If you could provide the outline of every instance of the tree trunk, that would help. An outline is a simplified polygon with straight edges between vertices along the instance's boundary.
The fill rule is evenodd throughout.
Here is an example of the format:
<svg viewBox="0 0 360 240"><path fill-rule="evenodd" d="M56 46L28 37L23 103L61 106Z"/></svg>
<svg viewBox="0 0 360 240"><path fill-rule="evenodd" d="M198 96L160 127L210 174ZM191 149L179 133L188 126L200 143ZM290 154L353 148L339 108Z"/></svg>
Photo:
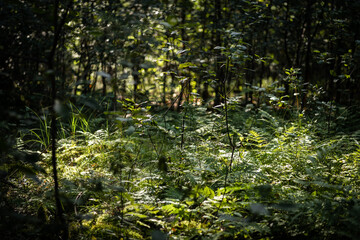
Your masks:
<svg viewBox="0 0 360 240"><path fill-rule="evenodd" d="M221 100L221 90L222 82L224 79L224 71L222 67L222 62L224 58L222 54L219 51L215 57L215 68L216 74L215 93L214 106L220 105L222 101ZM219 0L215 0L215 17L214 21L215 31L215 40L214 45L217 46L221 46L222 44L221 39L221 35L220 31L222 16L221 5L221 1Z"/></svg>
<svg viewBox="0 0 360 240"><path fill-rule="evenodd" d="M56 51L60 37L61 32L64 25L69 10L72 3L72 1L69 3L64 15L60 22L58 22L59 6L59 0L55 0L53 16L54 20L54 37L51 50L48 59L49 80L51 84L51 133L51 153L52 165L54 184L54 194L56 210L56 220L60 226L58 234L58 239L68 239L68 231L65 220L63 216L63 211L60 200L59 193L59 186L57 170L56 149L56 141L57 135L56 122L55 102L57 97L56 95L57 91L56 86L56 80L54 62L56 54Z"/></svg>

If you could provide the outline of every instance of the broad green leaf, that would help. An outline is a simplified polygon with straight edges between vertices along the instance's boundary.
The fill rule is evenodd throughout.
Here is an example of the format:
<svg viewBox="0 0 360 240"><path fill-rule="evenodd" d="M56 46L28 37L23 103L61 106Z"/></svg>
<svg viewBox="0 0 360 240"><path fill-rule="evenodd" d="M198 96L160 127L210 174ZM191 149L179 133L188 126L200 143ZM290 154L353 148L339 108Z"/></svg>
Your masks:
<svg viewBox="0 0 360 240"><path fill-rule="evenodd" d="M134 126L131 126L125 131L127 135L132 135L136 130Z"/></svg>

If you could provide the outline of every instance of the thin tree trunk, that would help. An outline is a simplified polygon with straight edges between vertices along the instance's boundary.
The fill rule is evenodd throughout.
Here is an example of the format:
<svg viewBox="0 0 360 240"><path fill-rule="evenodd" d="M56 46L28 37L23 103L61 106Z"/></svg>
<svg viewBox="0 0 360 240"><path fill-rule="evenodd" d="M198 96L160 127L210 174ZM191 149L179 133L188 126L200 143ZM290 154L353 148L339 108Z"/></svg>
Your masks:
<svg viewBox="0 0 360 240"><path fill-rule="evenodd" d="M308 84L310 84L310 69L311 49L311 45L312 39L313 37L311 32L312 30L312 7L315 2L313 1L315 0L308 0L307 2L306 15L306 20L305 18L306 24L306 32L307 40L306 44L307 44L306 48L305 59L305 67L304 82L301 103L301 109L302 111L305 107L306 103L307 93ZM315 36L316 32L315 30L314 34Z"/></svg>
<svg viewBox="0 0 360 240"><path fill-rule="evenodd" d="M221 103L221 81L223 81L224 77L224 71L222 67L222 62L223 58L222 54L219 53L219 55L215 56L216 60L215 63L216 75L215 96L214 102L214 106L220 105ZM221 46L222 42L221 41L221 34L219 30L222 17L221 5L221 1L220 0L216 0L215 3L215 18L214 22L215 28L215 46Z"/></svg>
<svg viewBox="0 0 360 240"><path fill-rule="evenodd" d="M138 93L137 95L138 86L140 82L139 73L136 66L133 69L133 74L132 72L134 82L133 87L133 96L134 102L136 102Z"/></svg>
<svg viewBox="0 0 360 240"><path fill-rule="evenodd" d="M59 0L55 0L54 7L53 18L54 16L54 37L52 47L48 59L49 78L51 85L51 122L51 146L52 166L54 182L54 194L56 209L56 220L61 226L58 233L58 239L68 239L68 232L65 220L63 216L63 211L60 200L59 193L59 186L57 170L56 149L56 139L57 135L56 122L56 114L54 106L57 97L56 94L57 91L56 86L56 78L55 74L54 61L59 40L62 29L65 23L66 18L71 5L73 1L70 1L63 17L60 22L58 22L59 6Z"/></svg>
<svg viewBox="0 0 360 240"><path fill-rule="evenodd" d="M106 96L106 87L107 89L106 77L102 76L102 82L103 86L102 91L102 95L103 97ZM106 72L106 69L105 64L102 64L103 73L104 72Z"/></svg>

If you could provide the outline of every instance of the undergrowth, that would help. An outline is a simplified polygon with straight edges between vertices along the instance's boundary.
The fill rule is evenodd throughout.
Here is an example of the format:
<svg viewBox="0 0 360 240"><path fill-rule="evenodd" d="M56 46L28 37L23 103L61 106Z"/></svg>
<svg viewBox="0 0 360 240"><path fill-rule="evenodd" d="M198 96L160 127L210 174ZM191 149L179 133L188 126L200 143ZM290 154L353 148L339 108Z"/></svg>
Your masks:
<svg viewBox="0 0 360 240"><path fill-rule="evenodd" d="M62 204L69 227L70 239L359 239L360 209L359 193L360 189L360 150L358 129L338 132L343 123L332 119L331 127L321 116L309 116L305 113L292 112L292 117L285 119L266 108L248 109L234 104L229 106L229 135L235 145L233 156L225 123L223 108L218 108L211 112L201 107L186 105L187 110L180 113L170 111L153 114L149 107L138 106L129 102L123 104L122 111L87 118L81 114L81 108L72 107L73 114L63 127L68 129L58 143L58 163ZM34 239L43 237L54 219L55 207L52 198L53 185L50 165L51 157L49 151L42 151L36 174L19 174L11 180L12 187L8 192L9 205L33 217L17 234L18 239L30 237ZM45 149L49 146L47 135L41 142L41 134L46 134L46 115L41 121L42 130L31 130L36 143L41 143ZM106 123L106 128L89 128L96 125L93 121ZM36 224L43 227L33 229ZM182 128L182 118L185 124Z"/></svg>

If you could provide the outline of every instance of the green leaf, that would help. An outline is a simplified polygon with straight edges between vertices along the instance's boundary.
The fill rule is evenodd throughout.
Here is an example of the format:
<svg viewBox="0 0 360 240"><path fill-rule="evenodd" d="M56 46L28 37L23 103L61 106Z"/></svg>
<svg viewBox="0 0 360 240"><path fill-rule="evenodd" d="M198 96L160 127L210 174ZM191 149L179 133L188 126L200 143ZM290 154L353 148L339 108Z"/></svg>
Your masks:
<svg viewBox="0 0 360 240"><path fill-rule="evenodd" d="M188 50L184 49L185 50L180 50L175 53L177 54L182 54L188 52Z"/></svg>
<svg viewBox="0 0 360 240"><path fill-rule="evenodd" d="M206 186L203 190L204 195L209 198L214 198L215 194L215 192L210 188Z"/></svg>
<svg viewBox="0 0 360 240"><path fill-rule="evenodd" d="M254 203L250 205L250 211L255 214L258 215L268 215L269 213L268 211L263 204L255 203Z"/></svg>
<svg viewBox="0 0 360 240"><path fill-rule="evenodd" d="M129 212L125 214L125 215L129 216L133 216L141 218L146 218L149 216L135 212Z"/></svg>
<svg viewBox="0 0 360 240"><path fill-rule="evenodd" d="M132 118L124 118L118 117L115 119L121 122L129 122L133 120Z"/></svg>
<svg viewBox="0 0 360 240"><path fill-rule="evenodd" d="M160 21L159 23L167 28L171 28L173 26L167 22L163 21Z"/></svg>
<svg viewBox="0 0 360 240"><path fill-rule="evenodd" d="M134 126L131 126L124 132L128 135L132 135L135 131L136 130Z"/></svg>
<svg viewBox="0 0 360 240"><path fill-rule="evenodd" d="M170 214L175 213L173 212L177 211L177 208L176 208L171 204L163 206L162 205L162 209L166 212Z"/></svg>
<svg viewBox="0 0 360 240"><path fill-rule="evenodd" d="M190 62L185 62L187 63L183 63L179 65L179 69L187 68L188 67L192 66L196 66L196 65Z"/></svg>

